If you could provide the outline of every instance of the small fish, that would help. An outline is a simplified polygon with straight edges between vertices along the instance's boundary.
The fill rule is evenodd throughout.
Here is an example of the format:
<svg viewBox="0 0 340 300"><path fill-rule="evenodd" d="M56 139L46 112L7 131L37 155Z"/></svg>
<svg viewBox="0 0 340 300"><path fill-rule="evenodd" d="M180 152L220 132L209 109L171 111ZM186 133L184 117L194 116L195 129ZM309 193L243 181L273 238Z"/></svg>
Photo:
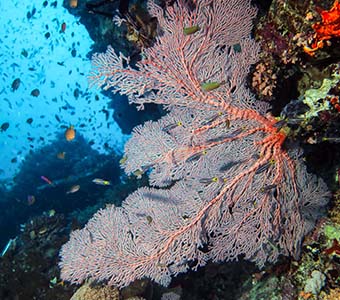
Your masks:
<svg viewBox="0 0 340 300"><path fill-rule="evenodd" d="M96 178L92 180L92 182L98 185L102 185L106 186L111 185L111 182L110 181L97 178Z"/></svg>
<svg viewBox="0 0 340 300"><path fill-rule="evenodd" d="M220 182L226 182L226 178L214 177L210 178L203 178L199 179L199 182L205 185L207 185L211 183Z"/></svg>
<svg viewBox="0 0 340 300"><path fill-rule="evenodd" d="M264 193L268 192L276 188L277 186L276 184L272 184L270 185L266 185L261 188L260 191Z"/></svg>
<svg viewBox="0 0 340 300"><path fill-rule="evenodd" d="M134 171L133 174L133 175L137 177L137 179L141 179L143 174L144 174L144 171L140 169L138 169Z"/></svg>
<svg viewBox="0 0 340 300"><path fill-rule="evenodd" d="M74 185L65 193L68 194L75 193L80 190L80 185Z"/></svg>
<svg viewBox="0 0 340 300"><path fill-rule="evenodd" d="M64 21L61 26L61 31L59 32L64 33L66 29L66 24Z"/></svg>
<svg viewBox="0 0 340 300"><path fill-rule="evenodd" d="M48 211L47 214L49 217L53 217L56 213L57 212L53 209L52 209Z"/></svg>
<svg viewBox="0 0 340 300"><path fill-rule="evenodd" d="M107 122L110 116L109 111L105 109L102 109L101 112L102 112L106 115L105 116Z"/></svg>
<svg viewBox="0 0 340 300"><path fill-rule="evenodd" d="M222 136L221 136L213 138L207 140L208 143L216 143L221 142L226 139L228 139L228 136L226 135Z"/></svg>
<svg viewBox="0 0 340 300"><path fill-rule="evenodd" d="M187 158L185 162L187 163L189 162L193 162L198 160L201 156L206 154L208 152L204 150L205 151L203 151L196 153L193 154Z"/></svg>
<svg viewBox="0 0 340 300"><path fill-rule="evenodd" d="M167 125L162 128L162 131L167 132L167 133L173 129L176 129L174 128L178 127L177 123L175 123Z"/></svg>
<svg viewBox="0 0 340 300"><path fill-rule="evenodd" d="M15 248L16 242L16 238L12 239L10 239L8 243L6 245L1 253L0 257L1 256L2 257L6 254L8 250L13 249Z"/></svg>
<svg viewBox="0 0 340 300"><path fill-rule="evenodd" d="M9 127L11 125L7 122L6 122L2 124L1 127L1 132L2 132L6 131Z"/></svg>
<svg viewBox="0 0 340 300"><path fill-rule="evenodd" d="M146 217L148 224L151 224L153 220L151 216L149 215L146 216Z"/></svg>
<svg viewBox="0 0 340 300"><path fill-rule="evenodd" d="M190 35L195 33L200 30L200 27L197 25L193 25L195 26L188 27L184 27L183 30L184 35Z"/></svg>
<svg viewBox="0 0 340 300"><path fill-rule="evenodd" d="M45 176L42 175L40 178L44 181L50 185L53 185L53 183L50 179Z"/></svg>
<svg viewBox="0 0 340 300"><path fill-rule="evenodd" d="M280 129L285 126L287 125L287 121L284 119L282 120L280 120L274 124L274 127Z"/></svg>
<svg viewBox="0 0 340 300"><path fill-rule="evenodd" d="M58 152L57 154L57 158L63 160L65 159L66 152Z"/></svg>
<svg viewBox="0 0 340 300"><path fill-rule="evenodd" d="M235 161L231 161L221 166L222 167L218 170L221 172L223 172L227 171L234 166L240 163L241 162Z"/></svg>
<svg viewBox="0 0 340 300"><path fill-rule="evenodd" d="M243 132L243 129L241 128L239 128L235 130L227 135L229 139L230 138L233 138L237 136Z"/></svg>
<svg viewBox="0 0 340 300"><path fill-rule="evenodd" d="M202 125L209 125L219 118L222 114L223 113L219 112L215 114L211 117L203 122L202 121Z"/></svg>
<svg viewBox="0 0 340 300"><path fill-rule="evenodd" d="M78 5L78 0L70 0L69 2L69 6L72 8L76 8Z"/></svg>
<svg viewBox="0 0 340 300"><path fill-rule="evenodd" d="M107 150L108 150L112 149L107 142L105 142L103 148Z"/></svg>
<svg viewBox="0 0 340 300"><path fill-rule="evenodd" d="M171 132L171 130L183 125L184 124L180 121L178 121L178 122L167 125L166 126L162 128L162 131L169 133L170 130Z"/></svg>
<svg viewBox="0 0 340 300"><path fill-rule="evenodd" d="M11 159L11 163L17 163L17 158L16 157Z"/></svg>
<svg viewBox="0 0 340 300"><path fill-rule="evenodd" d="M264 172L264 171L268 170L268 168L273 164L269 161L263 164L264 165L259 166L255 172L255 174L259 174Z"/></svg>
<svg viewBox="0 0 340 300"><path fill-rule="evenodd" d="M61 121L58 115L55 115L56 120L59 122L61 122Z"/></svg>
<svg viewBox="0 0 340 300"><path fill-rule="evenodd" d="M21 51L21 55L27 58L28 57L28 53L27 50L24 49Z"/></svg>
<svg viewBox="0 0 340 300"><path fill-rule="evenodd" d="M30 206L34 204L36 200L34 195L28 195L27 198L27 204Z"/></svg>
<svg viewBox="0 0 340 300"><path fill-rule="evenodd" d="M201 87L203 91L211 91L221 86L222 83L216 82L206 82L201 84Z"/></svg>
<svg viewBox="0 0 340 300"><path fill-rule="evenodd" d="M31 96L38 97L40 94L40 90L36 88L37 89L33 89L31 92Z"/></svg>
<svg viewBox="0 0 340 300"><path fill-rule="evenodd" d="M76 133L74 129L74 126L72 125L70 125L65 132L65 138L67 141L71 141L74 140Z"/></svg>
<svg viewBox="0 0 340 300"><path fill-rule="evenodd" d="M50 284L52 285L56 285L58 280L56 276L54 278L50 280Z"/></svg>
<svg viewBox="0 0 340 300"><path fill-rule="evenodd" d="M123 156L119 161L120 166L121 165L125 163L127 161L128 157L127 156Z"/></svg>
<svg viewBox="0 0 340 300"><path fill-rule="evenodd" d="M72 57L76 57L77 53L76 49L72 49L71 51L71 55Z"/></svg>
<svg viewBox="0 0 340 300"><path fill-rule="evenodd" d="M207 142L210 143L220 142L226 139L229 139L234 138L240 134L240 132L241 134L243 130L244 129L240 128L226 135L217 137L216 138L208 139Z"/></svg>
<svg viewBox="0 0 340 300"><path fill-rule="evenodd" d="M340 137L324 137L323 136L322 141L337 143L339 143L340 141Z"/></svg>
<svg viewBox="0 0 340 300"><path fill-rule="evenodd" d="M25 123L32 124L33 120L33 118L29 118L25 121L27 122Z"/></svg>
<svg viewBox="0 0 340 300"><path fill-rule="evenodd" d="M74 96L77 100L78 98L80 93L78 88L76 88L73 93Z"/></svg>
<svg viewBox="0 0 340 300"><path fill-rule="evenodd" d="M338 183L339 187L340 185L340 168L338 168L335 175L335 182Z"/></svg>
<svg viewBox="0 0 340 300"><path fill-rule="evenodd" d="M40 230L39 228L38 234L41 235L45 234L48 230L47 226L43 226Z"/></svg>
<svg viewBox="0 0 340 300"><path fill-rule="evenodd" d="M18 89L20 85L21 82L20 78L16 78L12 83L11 88L12 86L12 91L14 91Z"/></svg>
<svg viewBox="0 0 340 300"><path fill-rule="evenodd" d="M213 178L203 178L199 179L199 182L202 184L207 185L213 182L212 179Z"/></svg>

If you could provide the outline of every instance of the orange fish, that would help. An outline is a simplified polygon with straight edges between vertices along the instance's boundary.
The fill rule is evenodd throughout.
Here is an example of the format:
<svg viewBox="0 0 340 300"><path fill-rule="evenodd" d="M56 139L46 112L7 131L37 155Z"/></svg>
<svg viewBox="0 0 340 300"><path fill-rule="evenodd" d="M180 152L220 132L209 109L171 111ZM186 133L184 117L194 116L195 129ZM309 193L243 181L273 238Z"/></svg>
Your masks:
<svg viewBox="0 0 340 300"><path fill-rule="evenodd" d="M57 153L57 158L62 160L65 159L66 152L61 152Z"/></svg>
<svg viewBox="0 0 340 300"><path fill-rule="evenodd" d="M69 3L70 7L72 8L76 8L78 4L78 1L76 0L70 0Z"/></svg>
<svg viewBox="0 0 340 300"><path fill-rule="evenodd" d="M74 129L74 127L72 124L65 132L65 137L67 141L72 141L75 137L76 133Z"/></svg>

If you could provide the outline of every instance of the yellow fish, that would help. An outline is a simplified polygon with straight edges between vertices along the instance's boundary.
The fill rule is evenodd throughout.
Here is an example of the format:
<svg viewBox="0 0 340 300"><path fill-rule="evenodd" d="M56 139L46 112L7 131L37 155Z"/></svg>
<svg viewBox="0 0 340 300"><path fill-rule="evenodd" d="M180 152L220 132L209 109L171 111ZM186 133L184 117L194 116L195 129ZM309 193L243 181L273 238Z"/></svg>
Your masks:
<svg viewBox="0 0 340 300"><path fill-rule="evenodd" d="M108 186L106 185L111 185L111 182L110 181L97 178L96 178L91 181L94 183L100 185L104 185Z"/></svg>

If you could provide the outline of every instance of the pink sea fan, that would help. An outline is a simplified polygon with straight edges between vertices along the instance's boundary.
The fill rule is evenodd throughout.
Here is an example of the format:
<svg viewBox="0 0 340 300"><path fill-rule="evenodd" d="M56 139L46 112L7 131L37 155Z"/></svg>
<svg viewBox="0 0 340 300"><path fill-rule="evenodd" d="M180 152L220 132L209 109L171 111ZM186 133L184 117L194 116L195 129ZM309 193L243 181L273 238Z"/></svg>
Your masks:
<svg viewBox="0 0 340 300"><path fill-rule="evenodd" d="M136 279L148 277L164 285L170 284L171 276L205 265L208 260L218 261L235 260L242 256L263 266L265 262L275 262L280 254L298 257L302 238L312 227L327 201L328 193L323 181L307 173L299 149L286 151L283 144L290 129L278 126L276 119L266 113L269 106L253 99L245 83L250 65L256 61L259 48L249 36L252 20L256 12L248 0L197 0L193 9L181 1L164 11L150 0L149 7L152 14L157 17L161 33L153 47L144 50L143 57L135 69L128 65L128 59L115 53L111 47L105 54L96 54L93 59L94 68L90 76L92 82L129 96L130 101L138 104L151 103L164 104L170 112L158 121L136 127L125 149L126 160L123 165L127 173L144 172L149 171L151 188L140 188L129 196L120 207L111 206L96 213L84 229L72 232L69 242L61 248L61 278L78 284L87 279L105 281L122 288ZM182 29L196 26L200 29L192 34L185 34Z"/></svg>

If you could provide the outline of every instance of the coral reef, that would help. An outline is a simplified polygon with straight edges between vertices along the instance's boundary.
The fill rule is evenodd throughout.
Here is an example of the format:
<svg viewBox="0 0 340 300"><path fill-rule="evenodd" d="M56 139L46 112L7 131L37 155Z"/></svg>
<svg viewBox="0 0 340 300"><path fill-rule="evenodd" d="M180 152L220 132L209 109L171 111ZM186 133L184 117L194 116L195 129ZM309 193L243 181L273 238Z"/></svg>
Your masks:
<svg viewBox="0 0 340 300"><path fill-rule="evenodd" d="M58 255L59 248L65 241L67 236L66 223L63 215L55 214L52 216L48 214L32 218L22 227L22 232L16 239L15 247L9 248L7 252L0 258L0 266L1 270L0 277L0 298L3 300L11 300L15 299L26 300L36 299L55 300L57 294L59 300L69 300L74 289L73 287L66 287L59 278L59 271L57 267Z"/></svg>
<svg viewBox="0 0 340 300"><path fill-rule="evenodd" d="M256 43L247 37L255 11L248 1L225 2L221 1L212 2L201 0L193 7L182 0L165 11L152 2L148 3L152 14L157 17L163 33L152 47L143 51L143 58L134 68L127 57L110 47L105 54L96 54L93 58L93 69L89 77L92 83L125 94L142 109L146 103L164 104L171 112L156 122L147 122L135 129L125 148L126 158L122 164L128 174L142 174L150 171L150 184L157 188L140 188L126 199L121 207L111 206L98 212L83 229L72 233L70 240L61 250L61 278L78 284L89 278L122 287L135 280L146 276L165 286L170 283L171 276L205 265L209 261L235 260L242 255L262 267L268 262L275 262L280 254L298 257L303 236L311 230L329 196L325 183L307 174L298 150L284 144L291 129L267 113L268 105L254 100L244 84L250 64L257 61L258 49ZM197 22L207 25L202 30ZM82 253L86 253L86 264Z"/></svg>
<svg viewBox="0 0 340 300"><path fill-rule="evenodd" d="M245 283L245 288L240 299L244 300L257 299L300 300L338 299L339 295L340 257L340 248L337 243L340 241L339 230L339 223L327 217L319 221L315 229L306 239L303 246L303 253L301 259L297 261L292 261L286 260L275 266L267 268L260 273L254 273L252 285L249 289ZM333 202L334 206L330 212L330 215L339 210L339 202Z"/></svg>
<svg viewBox="0 0 340 300"><path fill-rule="evenodd" d="M273 106L272 114L286 120L290 132L284 145L288 150L295 142L303 145L309 170L323 175L329 187L335 192L330 206L329 217L321 220L312 234L304 242L300 261L280 258L276 266L267 266L261 271L251 264L245 262L217 264L210 263L196 272L177 276L168 289L146 281L131 284L120 292L120 299L158 300L162 298L179 296L183 300L195 299L214 300L230 299L335 300L340 299L339 279L340 273L338 232L340 224L340 165L339 132L340 124L339 99L340 89L338 73L339 40L335 34L326 39L316 33L314 24L324 25L322 12L331 11L334 0L318 1L273 0L269 12L261 11L262 16L255 30L256 38L261 44L260 61L253 68L248 83L261 100L269 101ZM5 202L1 204L2 217L0 221L2 244L12 237L21 222L21 233L12 239L0 260L0 298L4 300L20 299L69 300L76 288L61 281L56 265L58 260L57 253L60 245L64 243L72 220L72 229L79 229L97 209L113 205L120 205L123 198L138 187L146 185L146 175L141 180L134 177L119 177L123 182L117 186L103 190L97 187L89 189L88 181L96 174L113 174L118 179L117 157L103 157L91 151L80 136L80 143L64 144L59 140L57 144L67 150L67 160L55 159L58 152L54 144L30 154L23 165L22 171L15 179L14 192L9 195L4 185L0 187ZM116 50L121 51L130 56L133 66L139 58L140 48L151 44L155 33L153 19L148 19L144 16L138 20L145 9L145 1L130 1L131 20L123 15L123 26L118 28L112 20L120 1L79 1L77 7L70 9L69 2L65 0L63 4L85 24L95 42L93 52L103 51L108 44L114 44ZM133 126L155 118L165 113L154 106L146 104L147 112L139 112L127 105L127 99L116 95L111 104L115 109L114 117L126 133L130 133ZM54 176L63 182L58 188L43 187L36 196L36 202L32 207L26 200L33 186L41 186L39 170L55 170ZM80 294L113 297L115 288L91 286L87 283ZM65 198L65 190L77 180L81 181L81 192ZM101 7L93 8L86 4L104 3ZM77 174L77 178L71 176L64 178L66 168L69 174ZM312 282L313 274L318 274L319 281ZM164 7L174 1L160 1ZM147 221L151 223L155 220L147 216ZM312 57L308 53L308 47L312 49ZM58 212L67 212L66 218ZM98 161L106 162L102 165L97 165ZM144 36L150 34L145 41Z"/></svg>
<svg viewBox="0 0 340 300"><path fill-rule="evenodd" d="M118 289L110 287L105 285L101 286L91 286L91 284L87 283L85 283L79 288L71 298L70 300L119 300L120 298Z"/></svg>

